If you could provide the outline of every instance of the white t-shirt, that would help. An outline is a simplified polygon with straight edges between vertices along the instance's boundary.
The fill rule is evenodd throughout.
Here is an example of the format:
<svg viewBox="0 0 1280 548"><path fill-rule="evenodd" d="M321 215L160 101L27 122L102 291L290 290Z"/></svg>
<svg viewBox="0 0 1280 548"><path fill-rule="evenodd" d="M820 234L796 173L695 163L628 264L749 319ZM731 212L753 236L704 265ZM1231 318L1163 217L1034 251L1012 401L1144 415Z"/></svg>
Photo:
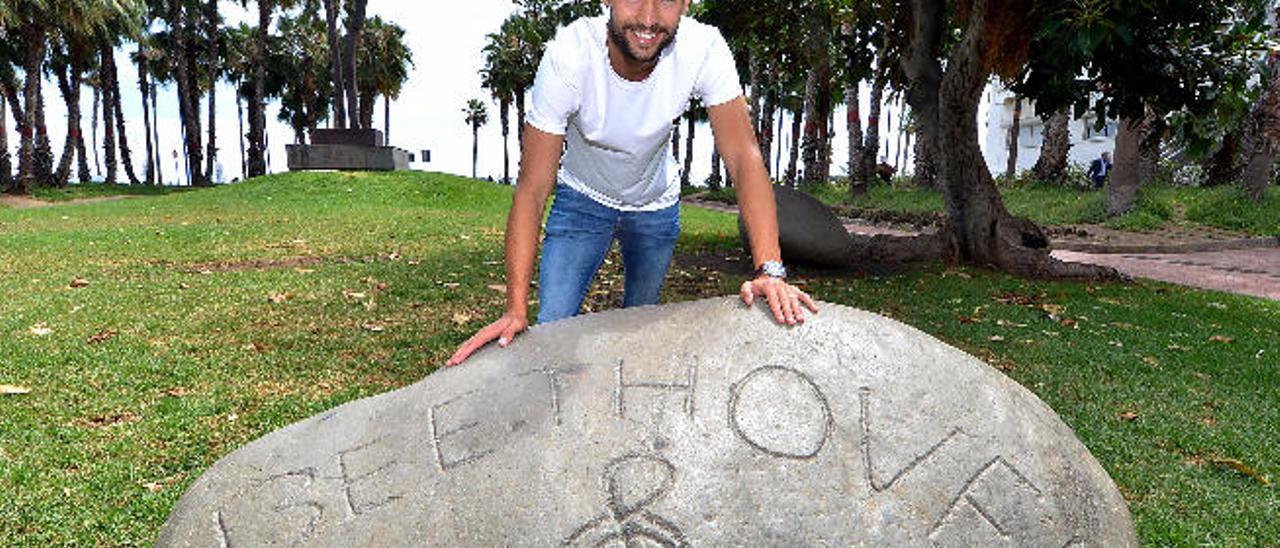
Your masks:
<svg viewBox="0 0 1280 548"><path fill-rule="evenodd" d="M608 57L606 15L580 19L561 29L547 48L536 75L527 122L542 131L565 136L567 145L557 180L608 207L626 211L658 210L679 202L679 173L669 145L674 122L686 111L691 98L699 98L705 106L717 106L743 95L733 57L719 30L687 17L681 19L674 43L663 50L654 71L641 83L622 79L613 69Z"/></svg>

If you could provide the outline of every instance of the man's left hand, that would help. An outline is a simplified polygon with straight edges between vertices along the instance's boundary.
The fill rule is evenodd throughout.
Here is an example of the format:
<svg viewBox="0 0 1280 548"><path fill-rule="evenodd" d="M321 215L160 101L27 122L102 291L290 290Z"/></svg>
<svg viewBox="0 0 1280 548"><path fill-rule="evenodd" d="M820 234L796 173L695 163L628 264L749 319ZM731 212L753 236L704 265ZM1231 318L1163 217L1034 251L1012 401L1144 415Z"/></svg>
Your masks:
<svg viewBox="0 0 1280 548"><path fill-rule="evenodd" d="M796 325L804 322L804 307L816 314L818 310L816 303L805 293L782 279L768 276L760 276L753 280L746 281L741 285L740 296L743 302L748 306L752 305L757 296L764 297L778 322L789 325Z"/></svg>

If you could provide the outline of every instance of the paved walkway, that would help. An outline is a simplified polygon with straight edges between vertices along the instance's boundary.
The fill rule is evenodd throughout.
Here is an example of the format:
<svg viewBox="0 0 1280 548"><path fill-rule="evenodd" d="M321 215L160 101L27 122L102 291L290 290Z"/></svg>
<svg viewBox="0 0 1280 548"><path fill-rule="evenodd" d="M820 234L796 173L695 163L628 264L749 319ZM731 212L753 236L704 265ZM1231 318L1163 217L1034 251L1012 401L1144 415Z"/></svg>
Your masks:
<svg viewBox="0 0 1280 548"><path fill-rule="evenodd" d="M1280 238L1253 238L1231 232L1211 229L1200 231L1175 230L1144 234L1123 232L1092 225L1053 228L1047 231L1052 241L1053 256L1061 260L1109 266L1129 276L1207 289L1280 300ZM865 235L884 234L907 236L918 233L913 227L890 227L856 221L844 223L848 232ZM687 204L736 214L736 207L723 204L685 200Z"/></svg>
<svg viewBox="0 0 1280 548"><path fill-rule="evenodd" d="M45 201L23 196L16 196L4 194L0 194L0 205L5 205L15 209L24 209L71 205L115 201L136 198L139 196L128 195L106 196L85 198L61 201Z"/></svg>

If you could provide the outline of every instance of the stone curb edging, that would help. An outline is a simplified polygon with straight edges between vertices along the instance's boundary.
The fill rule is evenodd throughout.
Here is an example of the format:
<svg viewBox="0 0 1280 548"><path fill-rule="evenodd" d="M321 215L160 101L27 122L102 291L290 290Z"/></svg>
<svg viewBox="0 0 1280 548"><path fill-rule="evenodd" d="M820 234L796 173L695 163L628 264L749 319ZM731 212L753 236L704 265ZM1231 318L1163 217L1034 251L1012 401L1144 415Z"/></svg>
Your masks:
<svg viewBox="0 0 1280 548"><path fill-rule="evenodd" d="M1177 254L1205 252L1273 248L1280 247L1280 237L1271 237L1267 238L1249 238L1203 241L1169 244L1112 244L1072 241L1051 241L1051 249L1100 254L1130 254L1135 253L1158 254Z"/></svg>
<svg viewBox="0 0 1280 548"><path fill-rule="evenodd" d="M1127 254L1136 253L1159 254L1171 254L1273 248L1280 248L1280 237L1266 237L1264 238L1245 238L1225 240L1212 240L1167 244L1111 244L1091 242L1051 240L1050 249L1099 254ZM701 208L728 213L737 214L737 208L731 205L694 199L685 199L683 203ZM846 228L853 226L865 226L858 223L846 223Z"/></svg>

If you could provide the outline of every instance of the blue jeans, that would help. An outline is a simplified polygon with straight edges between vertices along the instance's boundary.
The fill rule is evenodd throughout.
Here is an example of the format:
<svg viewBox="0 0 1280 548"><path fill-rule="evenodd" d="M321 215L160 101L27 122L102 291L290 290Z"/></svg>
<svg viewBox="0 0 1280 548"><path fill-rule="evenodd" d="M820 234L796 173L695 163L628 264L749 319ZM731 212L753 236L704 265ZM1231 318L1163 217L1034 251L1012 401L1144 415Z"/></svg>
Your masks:
<svg viewBox="0 0 1280 548"><path fill-rule="evenodd" d="M553 204L546 225L541 260L538 292L539 308L537 323L551 322L578 314L589 287L614 239L619 241L623 258L625 307L657 304L679 232L679 203L657 211L621 211L603 205L565 185L557 185Z"/></svg>

